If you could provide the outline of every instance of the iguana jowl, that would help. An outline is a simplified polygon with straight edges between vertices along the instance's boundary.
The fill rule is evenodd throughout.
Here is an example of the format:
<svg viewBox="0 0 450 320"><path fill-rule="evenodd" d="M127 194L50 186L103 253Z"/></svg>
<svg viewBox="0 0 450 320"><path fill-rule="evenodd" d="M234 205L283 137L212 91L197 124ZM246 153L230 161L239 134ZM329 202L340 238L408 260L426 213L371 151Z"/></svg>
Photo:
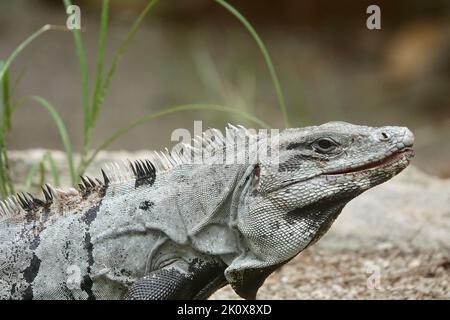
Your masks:
<svg viewBox="0 0 450 320"><path fill-rule="evenodd" d="M284 130L278 134L279 151L276 163L270 158L253 163L222 164L213 153L204 164L190 164L189 157L199 149L183 146L171 154L153 153L149 160L135 162L126 169L111 168L103 173L103 181L84 178L79 190L59 190L45 186L43 201L28 195L17 195L1 203L0 232L0 299L183 299L206 298L220 287L229 283L242 298L255 298L258 289L270 273L316 241L325 233L347 203L362 192L391 178L407 166L412 156L413 134L405 127L368 127L333 121L320 126ZM254 136L248 129L231 127L226 138L217 131L201 140L201 144L217 151L229 147L230 137L250 138L244 152L253 153L268 136L262 134Z"/></svg>

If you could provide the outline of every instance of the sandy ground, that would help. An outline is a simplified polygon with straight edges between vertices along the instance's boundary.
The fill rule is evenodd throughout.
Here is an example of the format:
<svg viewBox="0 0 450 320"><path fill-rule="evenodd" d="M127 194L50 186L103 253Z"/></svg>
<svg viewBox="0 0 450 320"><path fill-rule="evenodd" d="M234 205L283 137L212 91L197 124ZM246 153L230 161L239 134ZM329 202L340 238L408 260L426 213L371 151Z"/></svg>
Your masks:
<svg viewBox="0 0 450 320"><path fill-rule="evenodd" d="M260 289L257 298L262 299L450 299L450 257L441 252L420 252L414 251L406 252L395 249L371 251L345 251L339 252L327 250L322 250L312 247L301 254L289 263L271 275ZM214 294L211 299L235 299L239 298L228 285Z"/></svg>

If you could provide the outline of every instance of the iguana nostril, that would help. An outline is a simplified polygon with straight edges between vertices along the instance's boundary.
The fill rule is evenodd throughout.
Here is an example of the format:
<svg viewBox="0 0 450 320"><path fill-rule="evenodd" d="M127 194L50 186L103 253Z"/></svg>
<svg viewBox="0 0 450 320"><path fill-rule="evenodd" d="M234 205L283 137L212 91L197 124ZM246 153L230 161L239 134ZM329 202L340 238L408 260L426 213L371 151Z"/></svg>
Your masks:
<svg viewBox="0 0 450 320"><path fill-rule="evenodd" d="M412 147L414 143L414 135L409 129L405 128L405 132L402 141L406 148L407 147Z"/></svg>
<svg viewBox="0 0 450 320"><path fill-rule="evenodd" d="M379 136L380 141L388 141L390 139L390 135L389 134L385 132L381 132L380 137Z"/></svg>

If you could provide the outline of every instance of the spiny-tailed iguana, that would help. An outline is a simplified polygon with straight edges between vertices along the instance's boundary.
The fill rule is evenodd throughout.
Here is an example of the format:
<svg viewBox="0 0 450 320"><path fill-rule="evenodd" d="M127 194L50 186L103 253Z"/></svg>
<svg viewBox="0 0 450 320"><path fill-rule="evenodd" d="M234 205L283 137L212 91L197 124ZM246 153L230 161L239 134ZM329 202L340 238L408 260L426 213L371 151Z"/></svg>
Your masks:
<svg viewBox="0 0 450 320"><path fill-rule="evenodd" d="M219 151L235 149L235 137L246 140L245 148L237 148L237 154L253 155L270 137L266 134L255 134L244 128L230 126L226 138L216 130L196 141L212 151L202 164L192 163L191 156L198 153L199 148L190 148L186 145L171 153L151 153L150 160L134 162L125 168L112 167L103 172L103 181L83 177L78 190L72 189L58 190L47 185L43 188L44 200L23 194L14 196L0 203L0 299L205 299L219 288L229 283L242 298L253 299L268 275L321 237L329 228L346 204L364 191L389 179L404 169L412 157L413 134L405 127L368 127L339 122L333 122L318 126L283 130L276 136L279 147L277 157L269 157L254 162L222 163Z"/></svg>

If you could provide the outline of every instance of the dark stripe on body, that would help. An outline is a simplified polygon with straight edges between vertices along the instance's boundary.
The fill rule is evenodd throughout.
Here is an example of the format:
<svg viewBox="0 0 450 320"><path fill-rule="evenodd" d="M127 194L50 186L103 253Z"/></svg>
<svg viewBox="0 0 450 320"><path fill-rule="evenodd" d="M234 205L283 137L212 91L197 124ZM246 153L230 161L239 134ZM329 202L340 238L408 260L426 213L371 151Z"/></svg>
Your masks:
<svg viewBox="0 0 450 320"><path fill-rule="evenodd" d="M84 243L84 247L87 253L87 264L88 262L87 270L87 274L83 278L80 288L88 294L88 300L95 300L96 298L92 290L93 282L90 276L91 270L94 263L93 248L93 244L91 240L90 227L91 223L96 219L102 200L100 200L99 203L89 209L84 215L81 219L86 225L85 232Z"/></svg>
<svg viewBox="0 0 450 320"><path fill-rule="evenodd" d="M33 290L32 283L36 277L38 273L40 268L41 260L37 257L35 253L34 252L29 266L24 270L23 271L23 276L28 285L22 296L22 298L26 300L30 300L33 299Z"/></svg>

